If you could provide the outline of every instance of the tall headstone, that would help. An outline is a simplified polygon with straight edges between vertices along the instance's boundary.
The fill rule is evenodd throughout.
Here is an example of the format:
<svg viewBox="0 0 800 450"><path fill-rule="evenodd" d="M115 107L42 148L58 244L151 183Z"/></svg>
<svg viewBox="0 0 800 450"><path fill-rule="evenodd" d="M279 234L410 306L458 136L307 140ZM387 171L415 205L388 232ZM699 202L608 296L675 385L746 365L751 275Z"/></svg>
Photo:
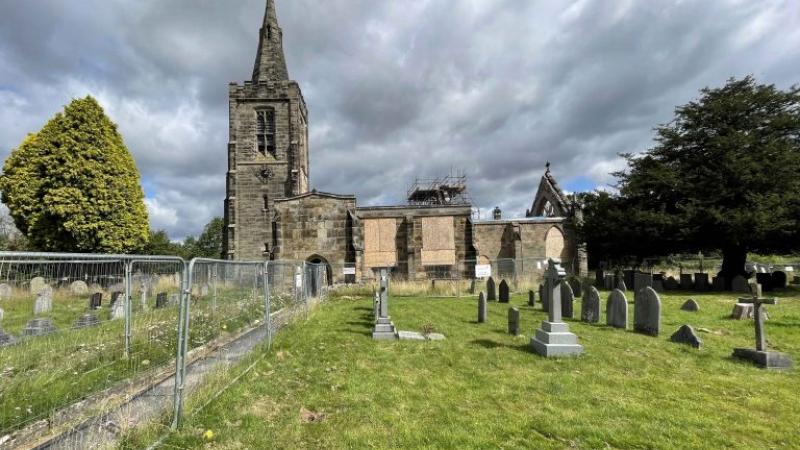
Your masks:
<svg viewBox="0 0 800 450"><path fill-rule="evenodd" d="M484 292L480 292L478 300L478 323L486 323L487 315L487 301Z"/></svg>
<svg viewBox="0 0 800 450"><path fill-rule="evenodd" d="M40 292L47 284L44 278L40 277L35 277L30 280L30 290L33 295L38 295Z"/></svg>
<svg viewBox="0 0 800 450"><path fill-rule="evenodd" d="M648 273L640 272L636 272L634 276L634 293L637 293L643 289L647 287L653 287L653 278L652 274Z"/></svg>
<svg viewBox="0 0 800 450"><path fill-rule="evenodd" d="M528 293L528 306L535 306L535 294L533 290L529 290Z"/></svg>
<svg viewBox="0 0 800 450"><path fill-rule="evenodd" d="M707 273L695 273L694 278L695 290L701 292L705 292L710 290L709 277Z"/></svg>
<svg viewBox="0 0 800 450"><path fill-rule="evenodd" d="M772 284L773 288L782 289L787 287L787 274L782 271L776 271L772 273Z"/></svg>
<svg viewBox="0 0 800 450"><path fill-rule="evenodd" d="M387 269L382 269L380 275L380 279L379 294L381 303L379 317L375 325L372 336L376 340L397 340L397 333L395 327L390 318L388 306L389 300L389 278Z"/></svg>
<svg viewBox="0 0 800 450"><path fill-rule="evenodd" d="M79 280L75 280L70 285L70 290L71 294L78 296L86 295L89 291L89 288L85 281Z"/></svg>
<svg viewBox="0 0 800 450"><path fill-rule="evenodd" d="M619 290L613 290L610 294L607 300L606 311L607 325L617 328L627 329L628 325L628 302L623 292Z"/></svg>
<svg viewBox="0 0 800 450"><path fill-rule="evenodd" d="M13 290L11 286L8 284L4 283L0 283L0 300L6 300L11 298L13 294Z"/></svg>
<svg viewBox="0 0 800 450"><path fill-rule="evenodd" d="M749 291L747 280L741 275L737 275L732 279L731 284L731 291L739 293L748 293Z"/></svg>
<svg viewBox="0 0 800 450"><path fill-rule="evenodd" d="M47 286L40 290L35 301L34 310L34 315L39 315L48 313L52 311L53 303L53 289Z"/></svg>
<svg viewBox="0 0 800 450"><path fill-rule="evenodd" d="M592 286L587 286L582 299L581 310L581 320L585 322L596 323L600 321L600 296L598 291Z"/></svg>
<svg viewBox="0 0 800 450"><path fill-rule="evenodd" d="M94 310L101 308L102 302L102 293L98 292L93 294L90 297L89 305L89 309Z"/></svg>
<svg viewBox="0 0 800 450"><path fill-rule="evenodd" d="M513 307L508 309L508 333L514 336L519 335L520 321L520 312L518 308Z"/></svg>
<svg viewBox="0 0 800 450"><path fill-rule="evenodd" d="M694 288L694 281L692 275L693 274L685 273L681 273L680 278L680 288L683 290L693 290Z"/></svg>
<svg viewBox="0 0 800 450"><path fill-rule="evenodd" d="M496 288L494 279L491 277L489 277L486 283L487 301L495 301L497 300L496 293Z"/></svg>
<svg viewBox="0 0 800 450"><path fill-rule="evenodd" d="M504 303L509 303L510 299L509 288L508 284L505 279L501 280L501 281L499 285L499 302Z"/></svg>
<svg viewBox="0 0 800 450"><path fill-rule="evenodd" d="M651 288L645 288L635 294L634 303L634 330L646 334L654 336L658 336L661 324L661 302L657 293Z"/></svg>
<svg viewBox="0 0 800 450"><path fill-rule="evenodd" d="M563 322L561 316L561 286L567 274L556 260L550 259L545 274L545 287L550 305L548 316L548 320L542 322L541 327L535 331L535 336L530 340L530 345L537 354L547 357L576 356L582 353L583 347L577 343L577 336L570 332L568 324Z"/></svg>
<svg viewBox="0 0 800 450"><path fill-rule="evenodd" d="M574 299L575 301L574 293L570 284L566 282L560 283L561 289L561 305L562 317L570 318L574 318Z"/></svg>

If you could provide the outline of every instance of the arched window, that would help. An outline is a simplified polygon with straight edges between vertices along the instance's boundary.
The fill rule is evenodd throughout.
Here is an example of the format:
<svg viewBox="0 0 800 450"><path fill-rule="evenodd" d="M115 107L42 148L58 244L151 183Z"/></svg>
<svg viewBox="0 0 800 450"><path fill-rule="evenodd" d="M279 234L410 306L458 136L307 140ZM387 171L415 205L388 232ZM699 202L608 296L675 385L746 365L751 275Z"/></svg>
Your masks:
<svg viewBox="0 0 800 450"><path fill-rule="evenodd" d="M256 134L258 150L261 154L265 155L268 153L274 155L275 151L275 117L273 109L267 109L265 110L258 110L257 113Z"/></svg>
<svg viewBox="0 0 800 450"><path fill-rule="evenodd" d="M555 258L565 261L565 242L564 235L558 227L553 226L548 231L545 238L545 258Z"/></svg>

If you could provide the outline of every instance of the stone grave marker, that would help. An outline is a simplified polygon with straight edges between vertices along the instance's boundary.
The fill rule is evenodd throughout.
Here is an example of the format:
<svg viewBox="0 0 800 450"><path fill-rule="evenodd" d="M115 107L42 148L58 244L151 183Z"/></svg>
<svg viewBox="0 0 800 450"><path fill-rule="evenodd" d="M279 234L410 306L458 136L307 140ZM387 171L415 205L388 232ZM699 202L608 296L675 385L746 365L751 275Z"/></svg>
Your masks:
<svg viewBox="0 0 800 450"><path fill-rule="evenodd" d="M70 290L71 294L78 296L86 295L89 291L89 287L84 281L80 280L75 280L70 285Z"/></svg>
<svg viewBox="0 0 800 450"><path fill-rule="evenodd" d="M549 303L547 297L547 293L546 293L544 284L540 284L539 287L539 296L542 307L542 311L546 311L545 312L549 310Z"/></svg>
<svg viewBox="0 0 800 450"><path fill-rule="evenodd" d="M1 284L0 285L0 300L6 300L11 298L13 294L13 290L11 286L9 284L3 283Z"/></svg>
<svg viewBox="0 0 800 450"><path fill-rule="evenodd" d="M528 293L528 306L535 306L535 294L533 290L529 290Z"/></svg>
<svg viewBox="0 0 800 450"><path fill-rule="evenodd" d="M597 268L595 272L595 286L598 288L603 288L604 286L604 282L605 274L603 269L601 268Z"/></svg>
<svg viewBox="0 0 800 450"><path fill-rule="evenodd" d="M119 295L116 300L112 300L111 309L111 320L125 319L126 309L126 299L124 295Z"/></svg>
<svg viewBox="0 0 800 450"><path fill-rule="evenodd" d="M34 310L34 315L39 315L48 313L52 311L53 305L53 290L48 286L44 287L46 288L41 289L35 301Z"/></svg>
<svg viewBox="0 0 800 450"><path fill-rule="evenodd" d="M124 293L120 291L116 291L112 293L112 294L110 302L110 307L113 308L119 299L123 294Z"/></svg>
<svg viewBox="0 0 800 450"><path fill-rule="evenodd" d="M35 318L28 322L28 323L23 330L23 336L41 336L50 334L54 333L56 329L49 318Z"/></svg>
<svg viewBox="0 0 800 450"><path fill-rule="evenodd" d="M755 349L749 348L734 348L733 357L749 360L757 364L763 368L774 369L788 369L792 367L793 362L789 354L771 351L767 350L767 343L764 325L764 314L762 310L764 304L777 304L777 298L760 298L755 295L749 298L739 298L739 303L746 304L752 304L754 307L755 338L756 342Z"/></svg>
<svg viewBox="0 0 800 450"><path fill-rule="evenodd" d="M3 347L13 345L16 343L16 339L12 336L4 332L3 328L2 323L4 316L4 312L2 308L0 308L0 347Z"/></svg>
<svg viewBox="0 0 800 450"><path fill-rule="evenodd" d="M664 282L664 286L665 290L674 291L674 290L678 290L680 288L680 284L678 282L674 277L670 276Z"/></svg>
<svg viewBox="0 0 800 450"><path fill-rule="evenodd" d="M725 291L725 278L721 276L718 276L713 278L712 283L712 289L715 291Z"/></svg>
<svg viewBox="0 0 800 450"><path fill-rule="evenodd" d="M96 293L95 293L90 296L89 305L89 309L92 310L96 310L101 308L102 304L102 293L98 292Z"/></svg>
<svg viewBox="0 0 800 450"><path fill-rule="evenodd" d="M574 301L575 297L570 284L566 282L560 283L561 289L561 305L562 317L570 318L574 318Z"/></svg>
<svg viewBox="0 0 800 450"><path fill-rule="evenodd" d="M731 287L732 291L741 293L745 293L749 292L748 284L746 279L742 275L737 275L732 279L731 283Z"/></svg>
<svg viewBox="0 0 800 450"><path fill-rule="evenodd" d="M519 335L520 323L520 312L518 308L513 307L508 309L508 333L514 336Z"/></svg>
<svg viewBox="0 0 800 450"><path fill-rule="evenodd" d="M140 295L141 295L140 300L141 307L143 311L147 311L148 309L148 294L151 288L150 284L148 283L143 283L141 288Z"/></svg>
<svg viewBox="0 0 800 450"><path fill-rule="evenodd" d="M499 286L499 302L504 303L509 303L509 287L507 282L503 279L500 283Z"/></svg>
<svg viewBox="0 0 800 450"><path fill-rule="evenodd" d="M380 308L379 317L375 325L372 336L376 340L397 340L397 336L396 329L389 316L389 277L386 269L381 269L380 278L379 294L381 303Z"/></svg>
<svg viewBox="0 0 800 450"><path fill-rule="evenodd" d="M636 272L634 276L634 291L633 289L634 294L638 292L647 287L652 287L653 283L653 279L652 274L648 273Z"/></svg>
<svg viewBox="0 0 800 450"><path fill-rule="evenodd" d="M567 282L572 290L573 293L575 298L577 298L581 297L581 284L580 280L576 277L571 277L567 279Z"/></svg>
<svg viewBox="0 0 800 450"><path fill-rule="evenodd" d="M772 287L778 289L782 289L787 287L787 274L782 271L776 271L772 273Z"/></svg>
<svg viewBox="0 0 800 450"><path fill-rule="evenodd" d="M618 281L616 288L623 292L625 292L627 291L627 287L625 282L623 278L620 278Z"/></svg>
<svg viewBox="0 0 800 450"><path fill-rule="evenodd" d="M617 328L627 329L628 323L628 302L623 292L619 290L613 290L610 294L607 300L606 309L607 325Z"/></svg>
<svg viewBox="0 0 800 450"><path fill-rule="evenodd" d="M495 301L497 300L496 293L496 289L495 282L492 277L489 277L486 283L487 301Z"/></svg>
<svg viewBox="0 0 800 450"><path fill-rule="evenodd" d="M695 290L702 292L706 292L710 290L710 285L708 275L707 273L695 273L694 277L695 285Z"/></svg>
<svg viewBox="0 0 800 450"><path fill-rule="evenodd" d="M676 332L671 335L670 340L675 343L688 344L695 348L700 348L702 345L702 341L691 326L687 325L682 325Z"/></svg>
<svg viewBox="0 0 800 450"><path fill-rule="evenodd" d="M73 325L72 329L81 329L88 328L96 326L100 324L100 320L96 315L89 313L85 313L79 317L77 321Z"/></svg>
<svg viewBox="0 0 800 450"><path fill-rule="evenodd" d="M634 299L634 330L646 334L653 336L658 336L661 324L661 302L657 293L651 288L646 288L636 293Z"/></svg>
<svg viewBox="0 0 800 450"><path fill-rule="evenodd" d="M610 290L614 288L615 282L615 276L610 274L606 274L605 276L604 283L604 289L606 290Z"/></svg>
<svg viewBox="0 0 800 450"><path fill-rule="evenodd" d="M168 302L167 296L167 292L161 292L157 294L156 299L156 306L155 304L156 309L161 309L166 307Z"/></svg>
<svg viewBox="0 0 800 450"><path fill-rule="evenodd" d="M700 308L698 303L696 301L692 299L687 299L683 304L680 309L684 311L695 312L699 311Z"/></svg>
<svg viewBox="0 0 800 450"><path fill-rule="evenodd" d="M47 284L44 278L40 277L35 277L30 280L30 292L35 295L38 295L40 292Z"/></svg>
<svg viewBox="0 0 800 450"><path fill-rule="evenodd" d="M773 289L773 278L771 273L756 273L756 279L757 283L762 285L762 289L767 292L772 291Z"/></svg>
<svg viewBox="0 0 800 450"><path fill-rule="evenodd" d="M587 286L582 299L581 310L581 320L585 322L596 323L600 321L600 296L598 291L592 286Z"/></svg>
<svg viewBox="0 0 800 450"><path fill-rule="evenodd" d="M561 316L561 298L562 289L560 285L564 283L566 272L555 259L550 259L545 274L545 287L550 305L548 313L548 320L542 322L541 327L535 331L535 336L531 338L530 345L537 354L547 357L576 356L583 352L583 347L577 343L577 336L570 332L568 324L563 322Z"/></svg>
<svg viewBox="0 0 800 450"><path fill-rule="evenodd" d="M742 303L735 303L731 316L732 319L739 320L743 320L750 319L754 317L754 309L752 304Z"/></svg>
<svg viewBox="0 0 800 450"><path fill-rule="evenodd" d="M487 317L487 301L484 292L480 292L478 299L478 318L477 323L486 323Z"/></svg>
<svg viewBox="0 0 800 450"><path fill-rule="evenodd" d="M692 275L692 274L685 273L681 273L680 276L680 288L683 290L693 290L694 288L694 281Z"/></svg>
<svg viewBox="0 0 800 450"><path fill-rule="evenodd" d="M470 280L470 284L469 291L470 294L474 294L475 292L476 282L474 278Z"/></svg>
<svg viewBox="0 0 800 450"><path fill-rule="evenodd" d="M658 273L660 274L653 274L652 277L652 287L655 291L659 293L663 293L665 289L664 284L664 278L663 274Z"/></svg>

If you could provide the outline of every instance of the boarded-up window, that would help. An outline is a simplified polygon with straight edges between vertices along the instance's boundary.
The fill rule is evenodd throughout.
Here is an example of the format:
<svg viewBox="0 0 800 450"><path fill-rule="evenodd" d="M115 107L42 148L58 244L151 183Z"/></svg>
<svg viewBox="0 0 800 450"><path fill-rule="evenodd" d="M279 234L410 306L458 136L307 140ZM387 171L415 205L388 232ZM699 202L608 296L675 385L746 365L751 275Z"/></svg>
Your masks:
<svg viewBox="0 0 800 450"><path fill-rule="evenodd" d="M560 229L554 226L548 232L545 239L545 248L546 258L553 258L565 260L565 243L564 236Z"/></svg>
<svg viewBox="0 0 800 450"><path fill-rule="evenodd" d="M455 265L455 250L454 227L453 217L448 217L427 217L422 219L422 232L423 236L422 261L422 266L432 266Z"/></svg>
<svg viewBox="0 0 800 450"><path fill-rule="evenodd" d="M365 265L367 268L378 267L393 267L397 265L396 246L396 238L397 228L395 219L366 219L364 222L364 255Z"/></svg>

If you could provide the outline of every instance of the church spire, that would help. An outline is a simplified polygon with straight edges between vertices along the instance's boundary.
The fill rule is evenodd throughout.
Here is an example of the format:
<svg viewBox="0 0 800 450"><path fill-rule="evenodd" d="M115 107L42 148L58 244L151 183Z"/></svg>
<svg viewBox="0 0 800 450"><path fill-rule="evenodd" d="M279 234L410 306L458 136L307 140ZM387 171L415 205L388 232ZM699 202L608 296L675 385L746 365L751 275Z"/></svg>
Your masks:
<svg viewBox="0 0 800 450"><path fill-rule="evenodd" d="M274 81L285 81L289 79L282 43L282 31L279 25L275 8L275 4L274 0L267 0L264 21L260 33L259 46L253 73L253 82Z"/></svg>

